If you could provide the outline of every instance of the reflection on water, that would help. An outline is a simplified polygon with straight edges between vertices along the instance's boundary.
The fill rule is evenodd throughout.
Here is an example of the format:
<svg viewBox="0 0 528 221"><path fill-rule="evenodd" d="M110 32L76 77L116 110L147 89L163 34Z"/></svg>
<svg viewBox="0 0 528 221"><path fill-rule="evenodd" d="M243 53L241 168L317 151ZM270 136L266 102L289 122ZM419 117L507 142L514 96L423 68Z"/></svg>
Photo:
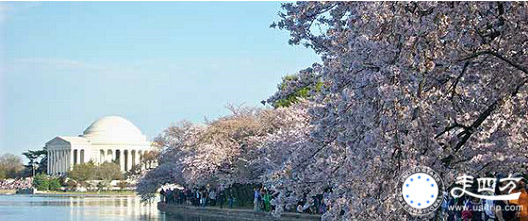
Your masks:
<svg viewBox="0 0 528 221"><path fill-rule="evenodd" d="M165 216L158 211L155 204L145 204L140 202L139 198L131 196L113 196L109 197L91 196L49 196L27 195L0 195L0 220L36 220L40 221L55 220L137 220L155 220L166 221Z"/></svg>
<svg viewBox="0 0 528 221"><path fill-rule="evenodd" d="M23 221L31 221L35 220L40 221L73 221L82 220L93 221L97 220L134 221L138 220L147 221L227 221L222 219L214 219L199 217L185 217L168 216L158 210L155 203L149 204L142 203L138 197L130 196L111 196L107 197L99 196L49 196L27 195L0 195L0 221L16 220Z"/></svg>

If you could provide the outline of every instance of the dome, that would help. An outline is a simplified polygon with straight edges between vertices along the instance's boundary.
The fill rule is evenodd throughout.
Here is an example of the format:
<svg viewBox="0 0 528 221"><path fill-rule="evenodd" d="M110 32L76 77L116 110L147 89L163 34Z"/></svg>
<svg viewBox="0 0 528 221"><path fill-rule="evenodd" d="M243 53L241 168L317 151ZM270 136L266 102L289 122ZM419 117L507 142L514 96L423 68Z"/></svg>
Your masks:
<svg viewBox="0 0 528 221"><path fill-rule="evenodd" d="M107 116L97 120L88 127L83 133L82 137L89 139L91 143L112 144L143 144L147 142L146 138L136 126L132 123L124 118L117 116Z"/></svg>

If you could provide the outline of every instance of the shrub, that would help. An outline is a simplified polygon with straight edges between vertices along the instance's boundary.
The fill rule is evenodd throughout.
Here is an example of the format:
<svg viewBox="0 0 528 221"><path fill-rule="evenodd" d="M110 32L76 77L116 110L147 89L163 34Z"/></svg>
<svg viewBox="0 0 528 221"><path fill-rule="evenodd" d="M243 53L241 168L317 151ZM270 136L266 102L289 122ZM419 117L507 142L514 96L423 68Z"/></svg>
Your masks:
<svg viewBox="0 0 528 221"><path fill-rule="evenodd" d="M50 182L49 183L49 178L47 175L40 173L35 176L33 180L33 186L38 190L45 191L49 190Z"/></svg>
<svg viewBox="0 0 528 221"><path fill-rule="evenodd" d="M56 191L60 190L61 188L60 179L58 178L50 178L49 181L49 190Z"/></svg>

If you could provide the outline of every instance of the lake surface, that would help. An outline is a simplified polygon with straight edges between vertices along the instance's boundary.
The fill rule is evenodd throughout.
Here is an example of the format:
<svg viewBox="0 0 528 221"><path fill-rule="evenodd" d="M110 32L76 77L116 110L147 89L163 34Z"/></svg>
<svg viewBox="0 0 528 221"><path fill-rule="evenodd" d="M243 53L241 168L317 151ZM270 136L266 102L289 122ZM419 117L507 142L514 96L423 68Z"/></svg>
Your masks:
<svg viewBox="0 0 528 221"><path fill-rule="evenodd" d="M173 217L165 214L157 209L156 203L148 204L141 203L139 197L131 196L111 196L107 197L101 196L52 196L30 195L0 195L0 221L84 221L96 221L100 220L105 221L140 221L138 220L147 221L228 221L221 219L212 219L201 217Z"/></svg>

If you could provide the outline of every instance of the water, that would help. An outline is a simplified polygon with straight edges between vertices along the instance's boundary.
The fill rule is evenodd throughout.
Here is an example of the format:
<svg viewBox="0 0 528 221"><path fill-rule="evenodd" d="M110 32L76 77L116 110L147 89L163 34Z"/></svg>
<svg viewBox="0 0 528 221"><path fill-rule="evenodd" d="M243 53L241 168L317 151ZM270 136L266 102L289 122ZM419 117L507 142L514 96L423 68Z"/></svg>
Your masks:
<svg viewBox="0 0 528 221"><path fill-rule="evenodd" d="M228 221L223 219L211 219L203 217L177 217L169 216L158 210L155 203L149 204L141 203L139 198L134 196L110 196L106 197L100 196L50 196L28 195L0 195L0 221L84 221L122 221L188 221Z"/></svg>

